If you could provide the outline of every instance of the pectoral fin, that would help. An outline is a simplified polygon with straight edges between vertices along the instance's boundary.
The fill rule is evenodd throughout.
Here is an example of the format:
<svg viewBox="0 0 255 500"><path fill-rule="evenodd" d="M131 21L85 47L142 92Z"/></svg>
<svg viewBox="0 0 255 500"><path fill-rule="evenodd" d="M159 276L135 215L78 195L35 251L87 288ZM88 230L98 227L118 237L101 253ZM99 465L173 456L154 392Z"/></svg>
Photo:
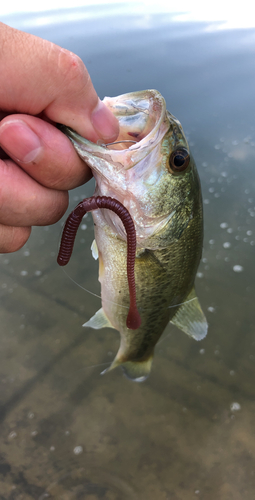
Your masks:
<svg viewBox="0 0 255 500"><path fill-rule="evenodd" d="M183 304L182 304L173 318L172 317L171 323L173 324L190 336L196 340L201 340L205 337L207 333L208 327L207 321L204 314L202 310L194 288L193 288Z"/></svg>
<svg viewBox="0 0 255 500"><path fill-rule="evenodd" d="M100 308L95 314L95 315L90 318L91 319L82 325L82 326L86 327L90 327L94 329L100 329L105 327L114 328L113 326L106 316L103 310L103 308Z"/></svg>
<svg viewBox="0 0 255 500"><path fill-rule="evenodd" d="M94 239L91 246L92 255L95 260L97 260L99 256L97 244L95 240L96 239Z"/></svg>

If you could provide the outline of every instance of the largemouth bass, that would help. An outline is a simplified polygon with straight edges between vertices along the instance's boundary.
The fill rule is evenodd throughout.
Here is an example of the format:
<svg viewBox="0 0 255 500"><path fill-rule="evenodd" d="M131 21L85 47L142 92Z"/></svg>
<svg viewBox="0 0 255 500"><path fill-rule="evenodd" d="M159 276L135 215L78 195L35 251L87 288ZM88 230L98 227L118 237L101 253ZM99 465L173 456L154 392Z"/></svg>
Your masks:
<svg viewBox="0 0 255 500"><path fill-rule="evenodd" d="M127 236L122 222L116 214L104 208L94 209L95 240L92 245L93 258L99 258L99 279L101 286L102 308L82 326L94 328L112 327L119 331L121 339L119 350L111 365L105 372L121 365L126 375L134 381L144 381L150 373L155 346L169 321L196 340L202 340L207 334L207 322L195 293L194 282L202 251L203 233L203 216L201 191L198 173L180 122L166 110L165 100L155 89L125 94L114 98L105 97L104 102L119 120L120 132L116 142L108 145L91 143L69 128L62 126L62 130L70 139L80 157L90 166L96 181L95 197L112 197L122 203L132 217L136 232L135 275L136 298L141 324L133 330L127 326L127 314L130 298L126 267L127 255Z"/></svg>

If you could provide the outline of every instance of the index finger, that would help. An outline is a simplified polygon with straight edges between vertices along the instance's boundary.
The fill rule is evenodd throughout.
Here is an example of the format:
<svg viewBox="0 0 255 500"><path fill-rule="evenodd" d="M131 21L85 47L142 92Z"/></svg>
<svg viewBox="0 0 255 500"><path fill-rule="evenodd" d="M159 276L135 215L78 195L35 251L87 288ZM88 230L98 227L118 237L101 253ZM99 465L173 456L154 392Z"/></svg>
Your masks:
<svg viewBox="0 0 255 500"><path fill-rule="evenodd" d="M0 42L1 47L0 60L0 67L4 69L0 73L0 110L8 113L19 112L33 115L37 115L43 112L53 122L66 124L88 139L95 142L100 138L109 140L116 139L118 132L118 122L111 112L99 99L91 81L88 71L80 58L71 52L41 38L17 30L0 23Z"/></svg>

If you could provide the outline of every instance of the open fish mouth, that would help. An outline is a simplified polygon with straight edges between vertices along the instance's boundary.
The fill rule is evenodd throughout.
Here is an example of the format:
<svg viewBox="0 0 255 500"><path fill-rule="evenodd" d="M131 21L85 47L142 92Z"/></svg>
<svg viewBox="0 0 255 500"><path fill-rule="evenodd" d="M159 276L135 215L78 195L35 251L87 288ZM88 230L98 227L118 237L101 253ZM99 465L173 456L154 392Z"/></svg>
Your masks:
<svg viewBox="0 0 255 500"><path fill-rule="evenodd" d="M141 143L146 137L146 145L148 145L148 141L154 138L160 128L165 116L166 110L166 106L164 98L155 90L149 90L145 91L137 92L122 95L113 98L105 97L103 101L105 105L109 108L119 121L120 131L119 135L115 143L110 143L112 149L122 150L123 149L127 149L127 145L129 141L133 143ZM136 148L131 145L132 150ZM143 144L139 144L140 148Z"/></svg>
<svg viewBox="0 0 255 500"><path fill-rule="evenodd" d="M95 158L102 158L108 160L110 153L110 160L115 166L116 172L119 168L130 169L148 155L160 142L166 133L169 127L169 119L171 116L166 110L165 98L156 90L146 90L121 95L116 97L105 97L103 100L104 104L109 108L119 121L119 135L115 142L106 144L99 140L97 144L91 142L77 134L75 131L68 127L61 125L58 126L69 138L73 143L77 152L92 168L94 176L98 167L93 160L91 155Z"/></svg>

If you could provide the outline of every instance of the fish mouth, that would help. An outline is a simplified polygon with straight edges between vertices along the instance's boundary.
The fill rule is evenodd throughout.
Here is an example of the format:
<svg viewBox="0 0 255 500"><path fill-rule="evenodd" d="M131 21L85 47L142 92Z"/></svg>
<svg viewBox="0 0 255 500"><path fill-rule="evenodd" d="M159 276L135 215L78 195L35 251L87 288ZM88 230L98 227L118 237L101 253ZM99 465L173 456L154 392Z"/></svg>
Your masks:
<svg viewBox="0 0 255 500"><path fill-rule="evenodd" d="M105 144L100 140L96 144L82 137L70 128L63 125L59 125L60 130L67 135L72 142L77 152L86 163L92 168L93 174L100 171L103 175L103 170L98 163L97 158L101 158L107 162L111 161L118 170L123 168L127 170L131 168L148 155L163 138L169 128L169 115L166 110L166 104L162 95L157 90L145 90L143 91L133 92L114 97L104 97L103 102L119 120L119 135L114 143Z"/></svg>
<svg viewBox="0 0 255 500"><path fill-rule="evenodd" d="M108 150L118 150L135 149L138 143L140 149L144 141L148 147L148 142L154 139L158 132L165 118L166 112L166 104L164 99L158 91L154 90L146 90L144 91L132 92L111 98L106 96L103 102L119 121L119 135L114 143L104 144Z"/></svg>

